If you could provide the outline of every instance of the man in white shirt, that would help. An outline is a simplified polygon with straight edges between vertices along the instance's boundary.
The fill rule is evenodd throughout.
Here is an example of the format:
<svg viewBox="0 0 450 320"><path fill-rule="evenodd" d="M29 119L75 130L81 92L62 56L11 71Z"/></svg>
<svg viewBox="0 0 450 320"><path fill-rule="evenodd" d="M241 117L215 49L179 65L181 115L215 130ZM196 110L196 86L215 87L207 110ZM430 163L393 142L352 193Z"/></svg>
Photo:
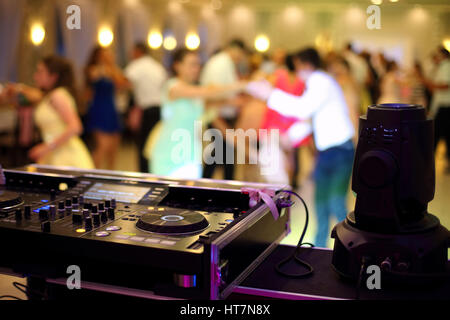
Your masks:
<svg viewBox="0 0 450 320"><path fill-rule="evenodd" d="M319 55L315 49L309 48L299 52L296 56L298 62L296 67L297 73L305 82L306 88L302 96L295 96L278 89L274 89L266 82L250 83L247 91L253 95L267 101L268 107L285 116L295 117L301 120L311 119L316 147L319 151L314 175L316 184L315 197L315 204L318 221L318 230L316 237L315 245L319 247L326 247L329 236L329 217L333 213L339 221L345 219L347 213L346 198L353 163L354 149L352 139L355 134L343 93L338 83L329 75L319 69L321 64Z"/></svg>
<svg viewBox="0 0 450 320"><path fill-rule="evenodd" d="M225 49L214 55L208 60L203 69L200 78L201 85L229 85L235 83L239 80L237 69L238 64L243 61L246 55L245 44L240 40L236 39L231 41ZM226 128L233 128L237 117L237 108L233 105L223 105L217 110L213 109L207 112L217 112L212 116L213 120L210 127L214 127L224 132ZM216 146L223 149L224 178L232 181L234 173L234 164L226 164L226 154L233 152L234 148L224 141L223 146ZM203 178L211 178L217 163L204 165ZM232 95L227 98L233 98Z"/></svg>
<svg viewBox="0 0 450 320"><path fill-rule="evenodd" d="M142 172L149 172L148 160L142 154L145 143L149 134L153 128L160 119L160 99L162 87L167 78L166 72L163 66L153 58L148 55L148 50L146 45L142 43L137 43L134 47L132 55L133 59L125 69L125 77L131 82L135 105L130 112L128 122L130 127L137 135L137 143L139 155L139 170Z"/></svg>
<svg viewBox="0 0 450 320"><path fill-rule="evenodd" d="M432 80L428 85L429 88L433 93L430 112L432 117L435 117L435 148L442 137L446 140L447 158L450 161L450 56L448 51L443 47L438 50L436 57L438 62L438 66ZM447 172L450 173L450 165L448 165Z"/></svg>

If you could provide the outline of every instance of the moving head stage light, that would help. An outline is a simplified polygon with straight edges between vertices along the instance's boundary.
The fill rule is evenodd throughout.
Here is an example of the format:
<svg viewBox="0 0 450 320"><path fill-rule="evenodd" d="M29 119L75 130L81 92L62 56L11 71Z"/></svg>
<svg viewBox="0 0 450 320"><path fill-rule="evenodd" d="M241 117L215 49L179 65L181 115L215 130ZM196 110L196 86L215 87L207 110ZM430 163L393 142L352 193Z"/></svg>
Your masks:
<svg viewBox="0 0 450 320"><path fill-rule="evenodd" d="M450 243L450 232L440 224L439 219L427 211L428 202L433 199L435 190L434 133L433 121L426 118L425 110L422 106L398 104L369 105L367 115L360 117L359 139L354 162L352 182L352 189L357 195L355 209L347 215L346 219L334 227L331 237L335 239L332 263L335 270L346 278L357 279L362 273L363 268L369 265L377 265L381 267L383 281L398 283L427 283L434 279L440 279L449 275L447 264L447 249Z"/></svg>

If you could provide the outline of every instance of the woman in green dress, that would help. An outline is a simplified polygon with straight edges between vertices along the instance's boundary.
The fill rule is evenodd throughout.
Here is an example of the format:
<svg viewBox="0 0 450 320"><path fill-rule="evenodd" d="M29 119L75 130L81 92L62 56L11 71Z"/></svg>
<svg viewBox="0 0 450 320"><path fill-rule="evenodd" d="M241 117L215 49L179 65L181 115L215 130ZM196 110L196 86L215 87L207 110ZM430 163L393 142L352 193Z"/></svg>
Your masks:
<svg viewBox="0 0 450 320"><path fill-rule="evenodd" d="M151 173L179 178L192 179L202 178L202 145L201 136L194 131L202 127L201 121L207 100L217 100L244 89L245 83L238 83L227 86L202 86L196 85L200 72L201 67L198 52L182 49L174 53L172 67L175 76L167 81L162 93L161 125L159 133L150 155L150 163Z"/></svg>

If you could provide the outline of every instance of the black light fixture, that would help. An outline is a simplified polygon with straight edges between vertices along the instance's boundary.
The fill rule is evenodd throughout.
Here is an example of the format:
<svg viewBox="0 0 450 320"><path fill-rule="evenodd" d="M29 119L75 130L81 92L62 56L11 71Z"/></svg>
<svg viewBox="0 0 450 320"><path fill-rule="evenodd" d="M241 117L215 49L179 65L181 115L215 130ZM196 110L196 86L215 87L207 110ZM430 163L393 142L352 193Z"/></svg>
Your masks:
<svg viewBox="0 0 450 320"><path fill-rule="evenodd" d="M448 276L448 248L450 244L450 232L440 224L439 219L427 211L428 203L433 199L435 189L434 128L433 121L427 118L423 106L399 104L382 104L369 106L367 115L360 118L359 138L353 167L352 188L356 195L356 203L354 211L349 213L344 221L335 226L331 235L335 240L332 263L333 268L342 276L357 280L364 265L380 265L384 279L397 283L427 282Z"/></svg>

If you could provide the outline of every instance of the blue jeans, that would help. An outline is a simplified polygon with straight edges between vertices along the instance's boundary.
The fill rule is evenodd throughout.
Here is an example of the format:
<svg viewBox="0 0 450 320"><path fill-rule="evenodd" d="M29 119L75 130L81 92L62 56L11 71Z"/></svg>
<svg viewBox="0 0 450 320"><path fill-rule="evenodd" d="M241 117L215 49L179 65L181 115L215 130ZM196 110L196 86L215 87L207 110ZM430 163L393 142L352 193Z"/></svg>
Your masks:
<svg viewBox="0 0 450 320"><path fill-rule="evenodd" d="M348 141L341 145L319 152L314 175L316 184L315 195L315 204L318 223L318 228L315 241L316 247L326 247L326 243L329 236L328 232L329 228L329 218L333 213L339 222L344 220L347 213L346 198L352 169L354 153L354 147L352 141Z"/></svg>

